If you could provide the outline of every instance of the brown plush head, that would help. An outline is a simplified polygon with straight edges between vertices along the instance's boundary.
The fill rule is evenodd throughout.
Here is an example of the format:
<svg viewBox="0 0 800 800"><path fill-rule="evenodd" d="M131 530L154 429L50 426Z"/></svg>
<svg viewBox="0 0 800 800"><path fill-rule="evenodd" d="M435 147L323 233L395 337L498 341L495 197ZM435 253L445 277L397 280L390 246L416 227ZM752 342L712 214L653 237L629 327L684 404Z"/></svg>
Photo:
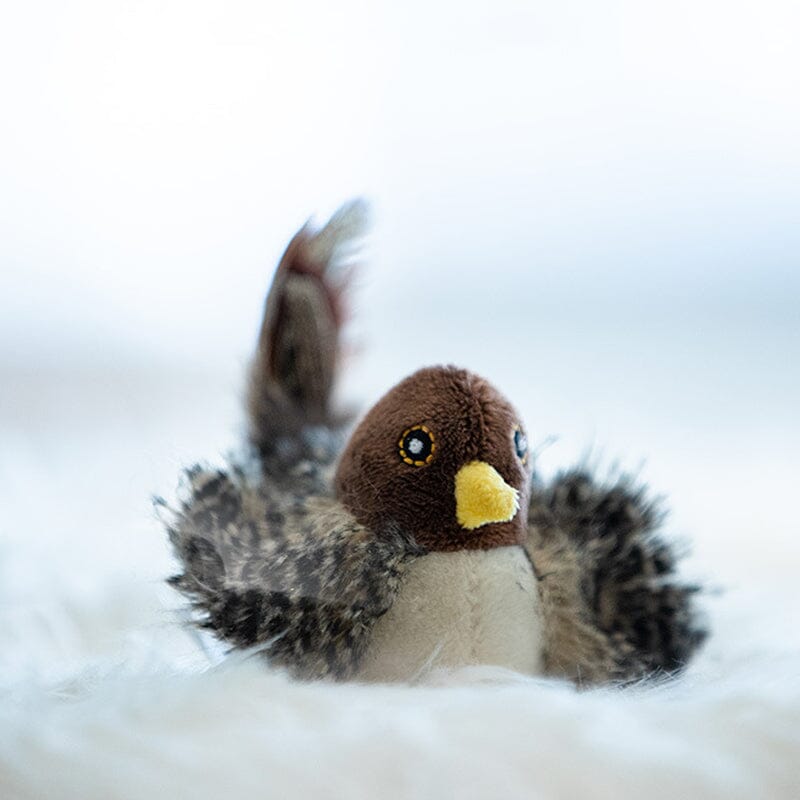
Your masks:
<svg viewBox="0 0 800 800"><path fill-rule="evenodd" d="M529 495L529 473L526 438L519 416L506 399L484 379L468 371L449 366L421 369L394 387L367 414L352 435L342 455L335 478L336 491L341 501L361 523L377 531L387 524L397 524L421 545L430 550L484 549L521 543L525 538Z"/></svg>

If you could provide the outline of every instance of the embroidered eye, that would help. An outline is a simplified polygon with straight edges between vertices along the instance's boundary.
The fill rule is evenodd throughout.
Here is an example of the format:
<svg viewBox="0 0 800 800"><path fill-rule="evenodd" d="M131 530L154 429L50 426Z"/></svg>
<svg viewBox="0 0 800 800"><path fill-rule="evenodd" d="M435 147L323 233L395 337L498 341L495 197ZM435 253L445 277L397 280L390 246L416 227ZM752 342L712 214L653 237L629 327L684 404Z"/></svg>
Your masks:
<svg viewBox="0 0 800 800"><path fill-rule="evenodd" d="M527 462L528 450L528 444L527 437L520 427L515 427L513 436L515 451L517 455L524 465Z"/></svg>
<svg viewBox="0 0 800 800"><path fill-rule="evenodd" d="M404 431L398 443L401 458L407 464L419 467L424 466L432 461L436 448L435 440L431 431L425 425L416 425Z"/></svg>

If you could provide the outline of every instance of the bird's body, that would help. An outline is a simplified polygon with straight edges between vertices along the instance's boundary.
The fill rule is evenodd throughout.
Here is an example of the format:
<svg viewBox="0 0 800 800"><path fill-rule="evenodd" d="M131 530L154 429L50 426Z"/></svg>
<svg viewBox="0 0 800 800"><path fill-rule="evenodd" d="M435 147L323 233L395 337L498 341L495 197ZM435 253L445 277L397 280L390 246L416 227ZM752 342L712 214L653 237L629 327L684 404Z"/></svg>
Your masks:
<svg viewBox="0 0 800 800"><path fill-rule="evenodd" d="M547 486L535 479L524 423L512 405L486 379L454 366L421 369L389 390L359 422L342 449L342 419L330 410L344 288L333 280L340 240L353 232L357 206L340 211L317 235L303 227L287 249L268 296L248 394L250 456L226 470L189 469L189 493L168 531L183 570L171 580L203 615L200 623L236 647L259 647L271 663L304 678L353 678L372 681L413 680L433 668L493 664L522 673L562 676L580 683L636 680L650 673L678 671L705 637L691 604L696 588L676 580L673 550L655 534L661 517L642 489L623 480L605 488L580 471L566 472Z"/></svg>
<svg viewBox="0 0 800 800"><path fill-rule="evenodd" d="M544 642L540 600L536 578L530 560L522 547L514 545L483 550L461 550L454 552L435 552L419 557L410 565L392 606L376 623L358 675L362 679L371 681L412 680L434 668L453 668L478 664L492 664L530 675L542 674Z"/></svg>

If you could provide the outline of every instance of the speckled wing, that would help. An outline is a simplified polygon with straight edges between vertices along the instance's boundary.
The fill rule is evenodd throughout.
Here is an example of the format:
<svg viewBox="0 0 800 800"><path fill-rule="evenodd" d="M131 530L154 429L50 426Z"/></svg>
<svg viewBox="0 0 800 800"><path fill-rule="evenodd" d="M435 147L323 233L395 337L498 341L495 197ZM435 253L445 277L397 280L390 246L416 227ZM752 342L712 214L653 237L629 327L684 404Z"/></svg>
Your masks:
<svg viewBox="0 0 800 800"><path fill-rule="evenodd" d="M371 531L358 524L331 495L329 471L341 447L345 419L332 412L331 397L338 365L348 258L365 224L366 207L358 201L344 206L318 231L306 224L291 241L278 266L265 305L261 329L250 372L247 401L249 451L226 471L195 467L187 471L188 486L180 508L172 513L167 530L182 570L169 581L193 602L200 624L235 647L257 647L274 663L303 678L348 677L357 667L375 621L390 607L405 565L416 554L416 547L392 530Z"/></svg>
<svg viewBox="0 0 800 800"><path fill-rule="evenodd" d="M546 638L544 660L547 673L588 685L606 682L631 682L647 676L679 673L708 635L693 605L699 587L681 581L676 574L676 557L673 548L657 534L663 515L644 490L625 479L610 487L597 484L586 472L574 471L559 476L548 488L534 485L529 515L529 536L526 546L539 579Z"/></svg>
<svg viewBox="0 0 800 800"><path fill-rule="evenodd" d="M302 678L348 678L358 667L376 620L390 608L405 568L418 553L418 547L390 528L377 535L357 523L334 499L320 494L282 491L260 478L253 483L239 467L226 471L196 467L187 471L188 494L168 525L169 538L183 570L169 581L190 600L199 614L198 623L237 648L258 647L271 662ZM314 470L313 465L306 465L302 471Z"/></svg>

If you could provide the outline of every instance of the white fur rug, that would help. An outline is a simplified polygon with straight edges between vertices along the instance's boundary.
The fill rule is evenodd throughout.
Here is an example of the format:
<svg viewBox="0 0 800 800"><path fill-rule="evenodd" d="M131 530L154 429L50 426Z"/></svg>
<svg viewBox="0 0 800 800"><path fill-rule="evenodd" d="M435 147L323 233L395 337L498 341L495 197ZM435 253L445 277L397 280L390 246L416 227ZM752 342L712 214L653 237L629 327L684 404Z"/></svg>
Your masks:
<svg viewBox="0 0 800 800"><path fill-rule="evenodd" d="M753 540L709 536L704 558L687 565L726 589L705 600L714 633L711 641L683 679L667 685L578 693L567 685L483 669L436 675L420 686L300 685L244 656L223 659L180 625L179 599L161 581L172 569L164 537L147 504L147 491L172 488L179 465L195 454L217 452L233 439L234 396L220 398L201 382L176 394L171 416L169 386L142 376L104 376L118 404L98 399L77 403L69 426L45 413L28 413L37 377L17 374L6 400L0 467L4 515L0 556L0 798L103 798L442 798L800 798L800 679L794 551L787 548L769 562L748 556L754 545L769 546L769 537ZM50 389L68 397L86 376L47 378ZM132 386L162 386L160 413L153 414L146 394Z"/></svg>

